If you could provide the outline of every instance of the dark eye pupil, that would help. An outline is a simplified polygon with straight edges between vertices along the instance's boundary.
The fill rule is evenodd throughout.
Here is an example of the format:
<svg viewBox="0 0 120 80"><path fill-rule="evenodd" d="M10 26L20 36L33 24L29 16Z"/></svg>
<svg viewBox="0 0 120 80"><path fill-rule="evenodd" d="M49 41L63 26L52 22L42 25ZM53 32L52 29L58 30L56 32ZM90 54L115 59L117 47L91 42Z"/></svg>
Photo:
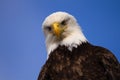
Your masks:
<svg viewBox="0 0 120 80"><path fill-rule="evenodd" d="M65 20L61 22L62 25L66 25L66 21Z"/></svg>
<svg viewBox="0 0 120 80"><path fill-rule="evenodd" d="M46 27L47 30L50 31L53 29L50 27Z"/></svg>

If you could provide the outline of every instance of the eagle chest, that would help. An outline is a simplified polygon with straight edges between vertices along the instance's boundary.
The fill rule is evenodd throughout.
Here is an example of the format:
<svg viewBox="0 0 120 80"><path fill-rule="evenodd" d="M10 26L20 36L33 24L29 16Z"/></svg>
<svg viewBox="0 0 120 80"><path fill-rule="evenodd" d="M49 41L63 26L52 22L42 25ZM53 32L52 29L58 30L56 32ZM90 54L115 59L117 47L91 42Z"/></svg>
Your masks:
<svg viewBox="0 0 120 80"><path fill-rule="evenodd" d="M81 62L85 59L79 56L81 55L79 55L77 56L76 52L73 56L73 52L69 51L66 47L60 47L53 52L51 54L49 58L51 59L50 62L51 60L50 64L51 62L50 69L51 71L52 69L51 73L52 71L54 75L54 73L61 75L63 75L66 76L64 75L69 76L75 75L82 76L83 74L82 69L83 65L82 67ZM76 57L75 55L76 53Z"/></svg>

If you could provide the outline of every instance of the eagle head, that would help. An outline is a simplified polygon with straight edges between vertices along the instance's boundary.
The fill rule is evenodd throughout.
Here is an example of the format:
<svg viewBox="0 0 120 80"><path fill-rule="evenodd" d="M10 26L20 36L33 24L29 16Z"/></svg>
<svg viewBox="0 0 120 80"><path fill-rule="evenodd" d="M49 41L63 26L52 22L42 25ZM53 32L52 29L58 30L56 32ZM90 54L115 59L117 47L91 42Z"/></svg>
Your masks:
<svg viewBox="0 0 120 80"><path fill-rule="evenodd" d="M72 47L77 47L78 44L79 46L82 42L86 42L86 38L85 38L79 25L77 22L77 21L73 16L68 13L64 12L56 12L50 15L46 18L45 19L42 25L42 28L46 38L46 45L48 52L48 54L55 49L60 45L62 45L67 46L69 50L72 50Z"/></svg>

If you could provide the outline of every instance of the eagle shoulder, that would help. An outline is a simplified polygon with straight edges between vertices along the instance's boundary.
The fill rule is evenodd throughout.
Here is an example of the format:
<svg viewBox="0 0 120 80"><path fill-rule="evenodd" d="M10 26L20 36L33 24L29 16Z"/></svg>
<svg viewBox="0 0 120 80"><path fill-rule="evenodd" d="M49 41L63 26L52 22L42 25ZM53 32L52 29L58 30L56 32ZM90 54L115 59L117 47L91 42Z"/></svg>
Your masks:
<svg viewBox="0 0 120 80"><path fill-rule="evenodd" d="M106 76L110 79L108 80L119 80L120 78L120 66L119 62L112 52L105 48L99 46L95 46L96 49L93 49L96 51L93 51L97 54L95 55L98 56L99 61L101 65L104 69L105 71L105 75L108 75Z"/></svg>

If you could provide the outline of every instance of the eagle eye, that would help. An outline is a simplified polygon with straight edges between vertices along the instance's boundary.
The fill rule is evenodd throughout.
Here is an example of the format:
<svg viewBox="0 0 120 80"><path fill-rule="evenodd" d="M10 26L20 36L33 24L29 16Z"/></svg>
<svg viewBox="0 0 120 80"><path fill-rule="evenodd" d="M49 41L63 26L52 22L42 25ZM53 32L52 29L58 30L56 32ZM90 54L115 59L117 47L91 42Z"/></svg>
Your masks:
<svg viewBox="0 0 120 80"><path fill-rule="evenodd" d="M53 29L49 26L45 27L46 30L51 31Z"/></svg>
<svg viewBox="0 0 120 80"><path fill-rule="evenodd" d="M66 20L63 20L61 23L61 25L66 25Z"/></svg>
<svg viewBox="0 0 120 80"><path fill-rule="evenodd" d="M61 25L66 25L67 23L70 19L71 18L68 18L64 20L61 22Z"/></svg>

